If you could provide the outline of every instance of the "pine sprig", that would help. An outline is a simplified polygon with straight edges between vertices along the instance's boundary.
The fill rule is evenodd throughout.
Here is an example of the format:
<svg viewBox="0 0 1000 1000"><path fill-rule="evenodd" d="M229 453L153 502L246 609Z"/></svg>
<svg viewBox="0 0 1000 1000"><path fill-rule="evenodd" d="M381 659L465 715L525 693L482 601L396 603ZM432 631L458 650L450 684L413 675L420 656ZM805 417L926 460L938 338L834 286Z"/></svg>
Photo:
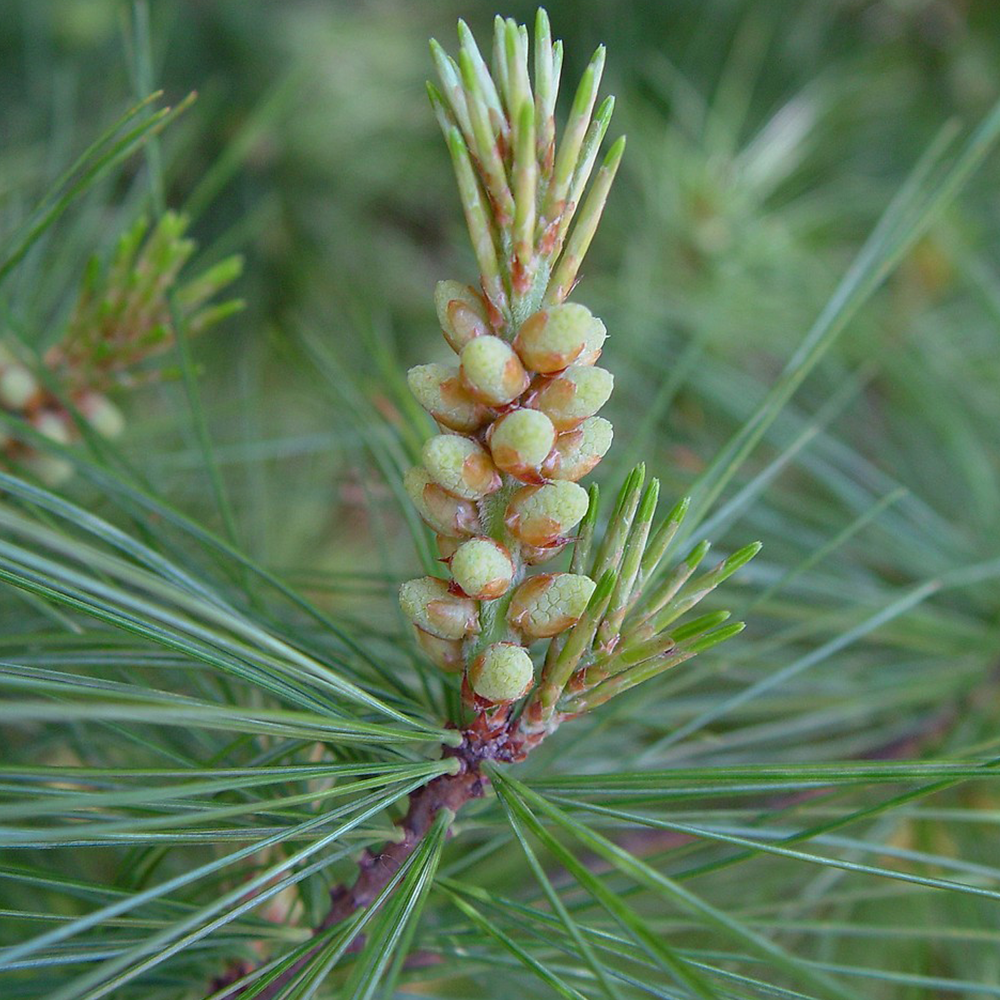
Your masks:
<svg viewBox="0 0 1000 1000"><path fill-rule="evenodd" d="M407 474L407 489L424 521L437 532L440 557L450 570L451 581L428 577L403 584L400 601L422 649L446 672L462 674L465 701L477 714L477 726L504 732L511 757L521 757L571 715L586 710L736 634L743 624L668 629L760 548L748 548L702 579L676 605L669 600L694 568L683 566L653 607L629 617L677 532L688 501L676 506L647 551L660 492L655 478L643 489L645 467L633 469L622 489L602 539L594 540L598 504L576 483L599 463L612 443L612 425L596 414L612 392L611 373L596 366L607 331L584 307L567 301L597 227L624 149L624 139L614 142L585 195L614 108L613 98L596 105L605 61L604 46L597 48L577 87L566 124L557 140L554 116L561 52L553 43L547 14L540 9L535 23L534 81L529 71L528 28L498 17L494 27L492 73L467 25L460 21L457 60L433 40L430 47L442 89L428 84L431 101L452 157L462 205L480 272L479 288L441 281L434 296L445 339L459 357L459 367L424 365L410 371L411 390L444 431L423 446L423 464ZM565 545L578 532L570 573L530 573L532 567L551 560ZM539 639L552 639L537 682L527 649Z"/></svg>
<svg viewBox="0 0 1000 1000"><path fill-rule="evenodd" d="M183 215L168 211L153 226L142 216L121 236L110 260L104 265L97 256L91 259L63 340L46 355L46 363L60 374L68 389L79 391L80 386L102 391L128 387L163 376L156 370L141 373L134 371L142 362L171 348L176 337L167 296L174 294L186 332L191 336L203 333L244 306L238 299L209 303L241 274L243 260L234 254L194 276L181 278L181 272L197 248L195 242L186 235L188 221Z"/></svg>
<svg viewBox="0 0 1000 1000"><path fill-rule="evenodd" d="M242 273L242 259L236 254L191 277L182 277L182 271L196 249L196 243L186 236L187 218L167 211L154 226L141 216L120 237L110 260L104 264L96 254L88 263L77 300L62 337L38 360L18 342L0 340L0 411L23 420L33 432L64 447L78 442L87 428L105 439L117 438L125 431L126 417L107 394L134 389L167 376L164 366L147 363L176 344L175 318L179 318L188 335L201 334L243 308L242 300L212 301ZM36 447L14 424L10 433L0 426L0 457L53 486L72 475L72 465L66 458Z"/></svg>

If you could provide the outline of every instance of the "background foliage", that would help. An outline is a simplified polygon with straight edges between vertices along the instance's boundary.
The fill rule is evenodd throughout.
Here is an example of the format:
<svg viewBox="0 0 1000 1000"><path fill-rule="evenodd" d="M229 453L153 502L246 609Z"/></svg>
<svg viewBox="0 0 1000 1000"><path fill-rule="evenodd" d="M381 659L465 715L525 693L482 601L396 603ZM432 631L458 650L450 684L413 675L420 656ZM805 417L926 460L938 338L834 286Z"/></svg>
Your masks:
<svg viewBox="0 0 1000 1000"><path fill-rule="evenodd" d="M723 553L756 536L766 547L729 592L749 630L722 651L564 730L459 821L457 838L430 837L370 940L398 941L421 957L408 965L369 948L295 995L438 995L523 995L915 997L1000 995L995 778L1000 538L999 157L987 153L997 122L1000 11L992 3L930 1L566 3L548 5L574 81L599 40L609 45L607 84L630 145L578 296L607 321L616 443L599 475L612 488L636 459L661 478L667 499L693 491L703 518L688 544L708 533ZM175 376L123 399L129 426L119 448L84 442L67 494L79 509L9 479L1 519L0 655L4 668L0 924L5 952L1 992L8 997L205 997L232 964L291 953L323 916L327 888L351 873L351 853L384 839L408 789L441 767L432 758L444 707L440 683L421 669L394 607L395 586L420 569L395 477L423 435L402 378L406 365L445 357L430 299L435 280L474 274L445 152L425 98L429 34L450 42L458 14L483 33L496 13L490 4L165 2L152 5L149 27L110 0L3 0L0 4L0 235L6 261L34 207L68 164L155 83L173 106L195 88L199 99L156 142L97 176L0 285L0 320L6 333L44 350L67 325L89 255L109 256L119 234L163 201L191 215L199 269L242 251L244 312L169 361ZM277 891L259 910L239 903L257 882ZM530 20L531 6L512 2L502 13ZM316 971L339 958L332 935Z"/></svg>

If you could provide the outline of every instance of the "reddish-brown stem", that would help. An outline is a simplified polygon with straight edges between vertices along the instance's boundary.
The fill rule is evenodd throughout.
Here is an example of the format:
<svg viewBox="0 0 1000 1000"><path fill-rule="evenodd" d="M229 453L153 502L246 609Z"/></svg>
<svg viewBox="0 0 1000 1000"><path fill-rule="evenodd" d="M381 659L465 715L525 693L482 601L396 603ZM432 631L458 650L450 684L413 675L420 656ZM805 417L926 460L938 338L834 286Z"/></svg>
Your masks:
<svg viewBox="0 0 1000 1000"><path fill-rule="evenodd" d="M519 756L511 743L511 726L506 718L493 723L483 712L463 734L463 742L457 747L443 747L443 756L458 760L458 770L437 777L411 794L407 813L396 823L403 834L398 840L387 842L376 852L366 848L358 861L358 873L353 883L336 886L330 893L330 910L314 932L314 936L342 922L359 910L371 904L419 844L432 825L436 814L445 808L456 814L468 801L483 796L486 780L480 768L485 761L510 762ZM314 957L320 945L308 952L258 995L258 1000L272 1000ZM215 991L238 979L249 971L244 965L212 984ZM363 946L364 938L359 934L349 946L348 951L357 951ZM245 991L241 988L225 996L224 1000L235 1000Z"/></svg>

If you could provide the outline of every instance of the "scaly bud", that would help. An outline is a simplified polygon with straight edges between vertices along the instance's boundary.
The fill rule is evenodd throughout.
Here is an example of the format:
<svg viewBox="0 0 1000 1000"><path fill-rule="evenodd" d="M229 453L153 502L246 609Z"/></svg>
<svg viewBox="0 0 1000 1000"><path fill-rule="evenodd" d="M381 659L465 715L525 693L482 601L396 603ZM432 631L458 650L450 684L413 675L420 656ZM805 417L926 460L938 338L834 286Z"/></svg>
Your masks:
<svg viewBox="0 0 1000 1000"><path fill-rule="evenodd" d="M445 339L456 353L460 353L465 344L476 337L491 334L492 330L488 321L487 310L482 298L472 287L453 280L446 280L437 282L434 295L434 299L438 317Z"/></svg>
<svg viewBox="0 0 1000 1000"><path fill-rule="evenodd" d="M584 420L594 415L607 401L613 389L613 376L603 368L573 365L557 376L546 380L531 396L526 404L547 414L558 431L572 430Z"/></svg>
<svg viewBox="0 0 1000 1000"><path fill-rule="evenodd" d="M475 601L452 594L445 581L432 577L423 577L405 582L399 589L399 602L404 613L415 625L439 639L458 640L478 630L478 607Z"/></svg>
<svg viewBox="0 0 1000 1000"><path fill-rule="evenodd" d="M418 645L431 661L447 673L460 673L464 668L464 659L461 640L442 639L426 631L414 624L413 628Z"/></svg>
<svg viewBox="0 0 1000 1000"><path fill-rule="evenodd" d="M125 428L125 419L120 409L102 393L91 391L87 391L79 398L76 405L82 415L98 434L109 439L117 438L122 434Z"/></svg>
<svg viewBox="0 0 1000 1000"><path fill-rule="evenodd" d="M478 513L474 504L468 501L452 497L433 481L425 469L419 466L408 470L404 477L404 488L423 520L437 533L453 537L471 536L480 533Z"/></svg>
<svg viewBox="0 0 1000 1000"><path fill-rule="evenodd" d="M577 525L587 511L589 501L587 492L575 483L558 481L541 486L527 486L515 493L505 511L505 521L510 531L527 546L546 547L561 542L565 534Z"/></svg>
<svg viewBox="0 0 1000 1000"><path fill-rule="evenodd" d="M28 368L15 361L3 364L0 368L0 404L8 409L19 412L24 410L38 391L39 387L37 381Z"/></svg>
<svg viewBox="0 0 1000 1000"><path fill-rule="evenodd" d="M543 464L541 470L546 479L578 481L594 469L610 448L613 437L613 427L609 421L598 415L587 419L573 430L560 434L556 440L554 449Z"/></svg>
<svg viewBox="0 0 1000 1000"><path fill-rule="evenodd" d="M31 423L38 432L47 438L63 445L71 444L72 436L69 423L64 416L51 410L43 410L31 417Z"/></svg>
<svg viewBox="0 0 1000 1000"><path fill-rule="evenodd" d="M69 479L73 473L73 467L71 463L57 456L32 450L23 458L24 466L49 486L55 486ZM47 438L63 445L71 444L72 436L70 426L65 418L53 411L43 410L31 417L31 423L38 432Z"/></svg>
<svg viewBox="0 0 1000 1000"><path fill-rule="evenodd" d="M586 347L599 339L602 344L606 333L604 324L592 315L586 307L575 302L550 307L535 313L522 324L513 342L513 346L527 368L540 373L552 373L560 371L577 360Z"/></svg>
<svg viewBox="0 0 1000 1000"><path fill-rule="evenodd" d="M422 450L423 463L433 480L450 495L467 500L476 500L496 491L501 487L501 479L488 452L477 442L469 438L443 433L428 440Z"/></svg>
<svg viewBox="0 0 1000 1000"><path fill-rule="evenodd" d="M481 536L462 543L453 555L450 566L455 583L471 598L478 600L488 600L500 597L508 590L514 573L513 561L507 549L500 543L486 536Z"/></svg>
<svg viewBox="0 0 1000 1000"><path fill-rule="evenodd" d="M490 645L478 656L469 668L468 679L473 691L480 697L492 702L511 702L526 693L533 679L533 666L530 656L522 646L508 642L498 642Z"/></svg>
<svg viewBox="0 0 1000 1000"><path fill-rule="evenodd" d="M542 411L520 408L503 416L491 426L488 439L494 462L499 469L522 481L537 483L541 480L539 468L550 453L556 440L556 432L550 420Z"/></svg>
<svg viewBox="0 0 1000 1000"><path fill-rule="evenodd" d="M462 350L460 355L462 381L469 393L478 401L491 406L503 406L517 398L528 386L529 378L516 354L508 343L495 336L482 336L469 341Z"/></svg>
<svg viewBox="0 0 1000 1000"><path fill-rule="evenodd" d="M555 636L576 624L585 609L596 586L595 582L585 575L569 573L541 574L530 578L520 585L514 594L508 612L508 622L528 641Z"/></svg>
<svg viewBox="0 0 1000 1000"><path fill-rule="evenodd" d="M411 368L407 376L409 387L420 405L443 426L459 432L472 433L484 425L489 418L489 412L483 405L472 398L461 383L458 367L432 363Z"/></svg>

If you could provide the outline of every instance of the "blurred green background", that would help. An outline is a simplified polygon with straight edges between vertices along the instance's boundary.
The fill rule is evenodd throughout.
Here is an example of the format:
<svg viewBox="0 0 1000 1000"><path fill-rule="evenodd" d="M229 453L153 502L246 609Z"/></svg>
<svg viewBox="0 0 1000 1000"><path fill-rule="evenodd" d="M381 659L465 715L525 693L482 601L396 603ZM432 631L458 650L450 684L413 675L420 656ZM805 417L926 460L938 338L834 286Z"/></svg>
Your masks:
<svg viewBox="0 0 1000 1000"><path fill-rule="evenodd" d="M447 155L425 96L431 34L453 51L456 16L485 37L497 8L476 2L159 0L151 5L156 80L172 104L197 89L198 101L163 137L169 205L190 212L203 264L243 252L245 312L197 344L203 400L243 546L377 639L395 619L394 586L420 567L395 495L365 445L377 433L394 467L419 438L405 400L405 367L447 357L431 303L436 280L475 276ZM596 475L612 489L637 459L663 480L667 502L679 497L752 413L826 305L868 234L941 129L970 130L1000 98L1000 4L987 0L650 0L549 2L553 31L566 42L565 80L574 83L598 41L609 46L604 91L619 98L610 135L629 134L626 157L576 297L604 319L611 335L602 361L617 377L608 411L617 444ZM1000 161L995 151L842 334L738 472L709 521L722 553L758 536L765 552L733 584L733 607L751 626L731 648L615 709L633 728L586 730L590 748L610 747L623 761L832 759L921 735L911 752L959 752L996 737L1000 593L994 580L935 593L937 576L1000 555ZM61 169L133 101L137 86L124 6L110 0L0 0L0 226L9 233ZM90 253L106 253L128 221L149 206L147 169L139 156L74 208L6 286L0 318L41 346L60 336ZM183 510L220 527L181 385L167 381L122 401L131 419L123 448ZM938 945L898 938L891 953L865 937L815 944L819 958L996 982L996 941ZM968 823L942 813L920 824L901 814L892 844L995 865L996 801L977 788L958 790L945 805L980 811ZM995 913L972 897L908 903L924 926L993 928ZM900 900L872 895L831 911L835 919L891 923ZM715 706L787 671L784 681L715 720ZM829 883L803 875L773 892L825 892ZM317 375L308 344L334 352L335 368ZM557 767L570 732L540 754L538 767ZM498 11L530 22L534 5L512 1ZM878 997L928 996L886 981ZM928 591L894 612L899 596L927 582ZM14 603L3 620L13 628L24 609ZM89 504L104 501L74 482Z"/></svg>

